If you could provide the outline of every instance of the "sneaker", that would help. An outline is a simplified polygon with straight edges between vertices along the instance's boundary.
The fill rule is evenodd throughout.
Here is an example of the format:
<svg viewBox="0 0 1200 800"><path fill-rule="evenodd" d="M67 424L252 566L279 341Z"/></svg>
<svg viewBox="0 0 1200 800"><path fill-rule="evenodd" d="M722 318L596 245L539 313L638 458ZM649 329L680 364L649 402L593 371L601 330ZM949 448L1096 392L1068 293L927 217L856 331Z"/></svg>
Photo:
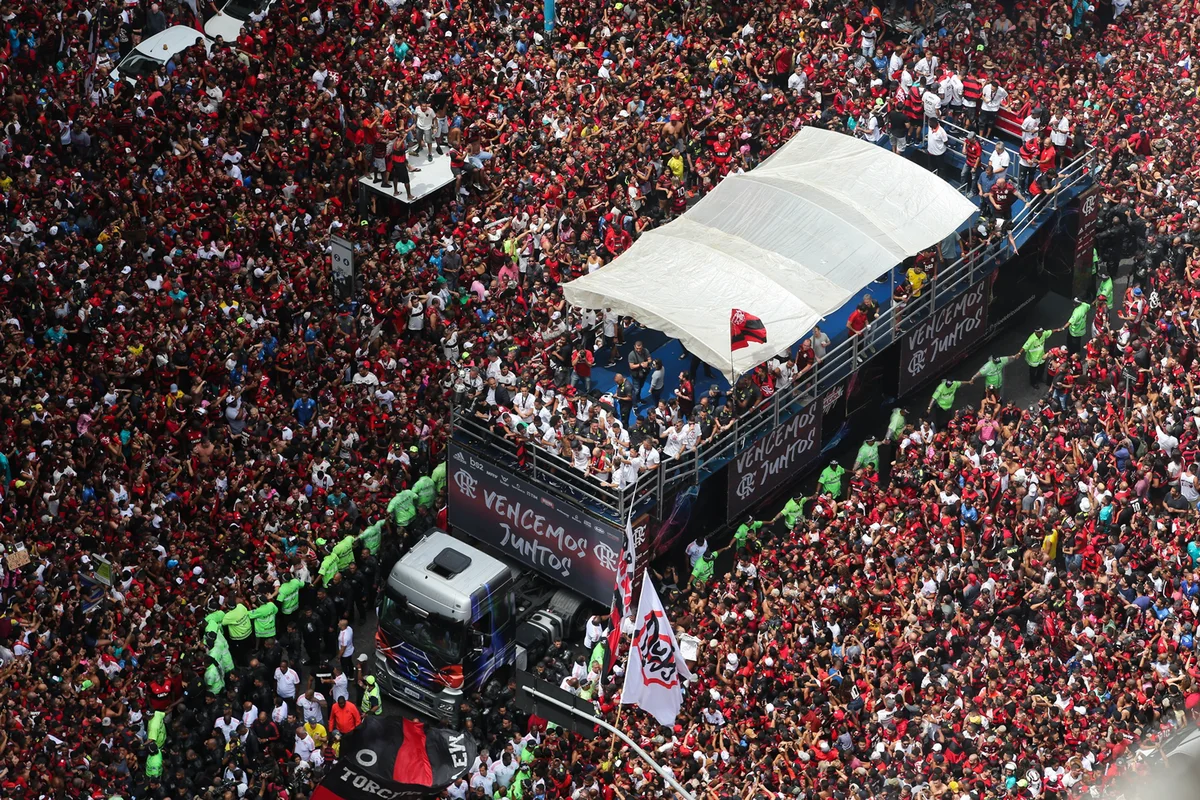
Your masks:
<svg viewBox="0 0 1200 800"><path fill-rule="evenodd" d="M434 159L432 154L429 154L428 157L427 163L431 163Z"/></svg>

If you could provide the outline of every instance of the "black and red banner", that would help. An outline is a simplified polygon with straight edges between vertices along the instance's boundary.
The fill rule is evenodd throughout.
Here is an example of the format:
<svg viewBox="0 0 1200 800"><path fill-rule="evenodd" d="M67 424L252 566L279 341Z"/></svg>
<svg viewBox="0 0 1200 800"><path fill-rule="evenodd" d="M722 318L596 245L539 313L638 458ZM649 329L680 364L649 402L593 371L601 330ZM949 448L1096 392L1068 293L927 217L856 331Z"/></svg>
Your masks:
<svg viewBox="0 0 1200 800"><path fill-rule="evenodd" d="M435 797L459 776L464 775L477 756L476 744L468 735L440 728L431 728L414 720L370 716L342 740L340 755L312 796L311 800L422 800Z"/></svg>

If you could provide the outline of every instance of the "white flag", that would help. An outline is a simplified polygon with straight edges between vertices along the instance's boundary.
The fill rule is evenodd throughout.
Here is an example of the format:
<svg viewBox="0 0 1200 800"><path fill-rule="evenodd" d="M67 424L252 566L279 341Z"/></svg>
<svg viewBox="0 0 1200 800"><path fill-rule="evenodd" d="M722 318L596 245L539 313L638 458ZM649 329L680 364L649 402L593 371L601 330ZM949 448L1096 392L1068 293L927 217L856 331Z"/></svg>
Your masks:
<svg viewBox="0 0 1200 800"><path fill-rule="evenodd" d="M685 682L692 677L686 665L665 611L648 575L644 573L636 621L636 627L629 657L620 703L636 705L653 716L664 726L673 726L681 705Z"/></svg>

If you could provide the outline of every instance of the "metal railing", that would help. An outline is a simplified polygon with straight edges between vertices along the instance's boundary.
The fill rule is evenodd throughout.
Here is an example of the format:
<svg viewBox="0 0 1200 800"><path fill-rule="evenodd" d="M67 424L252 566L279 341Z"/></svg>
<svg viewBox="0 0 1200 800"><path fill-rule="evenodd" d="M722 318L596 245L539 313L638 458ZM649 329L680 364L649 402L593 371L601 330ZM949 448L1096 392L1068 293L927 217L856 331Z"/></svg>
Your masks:
<svg viewBox="0 0 1200 800"><path fill-rule="evenodd" d="M697 485L755 441L821 397L917 323L925 319L997 268L1011 249L1005 236L979 244L931 277L920 297L885 309L860 335L852 337L845 332L835 338L823 357L795 379L793 383L735 419L732 429L675 458L664 458L657 469L640 474L637 483L623 491L599 481L572 466L566 459L528 440L523 465L519 464L517 442L495 432L489 424L457 409L452 414L453 429L466 435L455 440L483 456L498 459L533 476L534 481L556 490L603 517L619 520L651 499L659 503L679 486ZM1094 151L1090 147L1061 170L1057 190L1051 195L1042 195L1015 214L1010 232L1014 240L1044 222L1074 196L1074 191L1093 181Z"/></svg>

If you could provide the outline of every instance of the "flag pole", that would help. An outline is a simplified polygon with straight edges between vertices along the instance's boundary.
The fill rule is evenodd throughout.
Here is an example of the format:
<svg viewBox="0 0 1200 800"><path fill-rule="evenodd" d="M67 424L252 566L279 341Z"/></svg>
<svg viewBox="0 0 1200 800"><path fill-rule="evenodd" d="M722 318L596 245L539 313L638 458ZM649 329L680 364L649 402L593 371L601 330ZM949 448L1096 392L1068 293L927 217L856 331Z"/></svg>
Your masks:
<svg viewBox="0 0 1200 800"><path fill-rule="evenodd" d="M610 764L610 768L613 761L613 757L615 752L615 747L617 740L617 735L611 736L610 752L607 760ZM624 706L624 703L618 703L618 709L614 725L619 728Z"/></svg>
<svg viewBox="0 0 1200 800"><path fill-rule="evenodd" d="M685 800L696 800L694 796L681 786L670 772L660 765L640 746L618 728L597 717L585 713L571 705L562 702L555 698L541 692L531 686L518 685L518 690L525 692L541 701L549 703L572 715L595 725L613 734L628 746L646 762L671 788L676 793Z"/></svg>

